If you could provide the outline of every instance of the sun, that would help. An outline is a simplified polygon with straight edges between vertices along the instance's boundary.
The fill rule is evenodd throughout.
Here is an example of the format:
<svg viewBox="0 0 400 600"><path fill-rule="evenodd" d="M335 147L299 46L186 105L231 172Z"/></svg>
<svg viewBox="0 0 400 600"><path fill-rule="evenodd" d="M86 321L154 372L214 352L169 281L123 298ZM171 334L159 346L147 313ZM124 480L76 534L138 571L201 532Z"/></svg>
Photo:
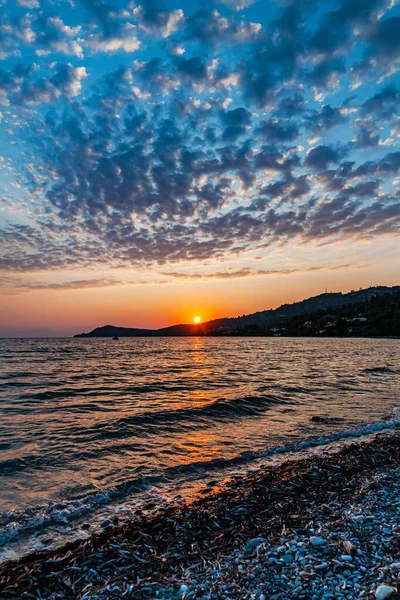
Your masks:
<svg viewBox="0 0 400 600"><path fill-rule="evenodd" d="M194 318L194 322L195 324L199 324L201 321L201 320L200 316L195 316Z"/></svg>

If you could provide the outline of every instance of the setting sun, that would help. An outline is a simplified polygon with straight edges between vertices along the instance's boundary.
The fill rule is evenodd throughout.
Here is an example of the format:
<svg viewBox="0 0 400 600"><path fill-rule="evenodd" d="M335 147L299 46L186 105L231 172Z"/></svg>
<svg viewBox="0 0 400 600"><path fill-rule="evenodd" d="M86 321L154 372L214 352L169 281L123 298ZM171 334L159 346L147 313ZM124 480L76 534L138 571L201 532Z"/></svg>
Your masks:
<svg viewBox="0 0 400 600"><path fill-rule="evenodd" d="M195 316L194 318L194 322L195 324L199 324L201 322L201 318L199 316Z"/></svg>

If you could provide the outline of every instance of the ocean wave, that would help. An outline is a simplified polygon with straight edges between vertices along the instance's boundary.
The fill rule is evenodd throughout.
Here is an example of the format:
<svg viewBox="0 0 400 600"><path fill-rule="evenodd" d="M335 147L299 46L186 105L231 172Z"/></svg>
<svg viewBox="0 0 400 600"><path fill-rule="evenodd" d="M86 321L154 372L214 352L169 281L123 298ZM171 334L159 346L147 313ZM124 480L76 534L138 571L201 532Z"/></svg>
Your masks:
<svg viewBox="0 0 400 600"><path fill-rule="evenodd" d="M262 396L256 396L245 396L235 399L221 399L211 403L172 410L164 410L145 412L121 418L110 424L106 423L100 423L84 431L78 430L79 440L87 442L105 438L110 439L120 439L131 435L136 428L140 431L155 433L166 429L177 432L187 429L194 429L200 426L208 426L217 422L226 423L235 422L245 417L254 417L262 415L272 406L296 403L293 401L289 401L279 396L266 395Z"/></svg>
<svg viewBox="0 0 400 600"><path fill-rule="evenodd" d="M206 404L173 410L148 411L139 413L118 419L112 422L99 423L83 429L80 427L70 428L67 437L59 442L64 445L64 450L56 455L48 454L34 453L21 457L0 461L0 475L10 475L27 470L31 471L73 462L84 459L90 460L102 453L109 453L108 447L96 448L95 453L84 449L97 440L116 440L130 438L136 434L154 434L167 430L169 433L195 429L202 426L206 427L217 422L235 422L245 417L254 417L262 415L272 406L294 403L277 396L247 396L236 399L224 399ZM78 406L75 412L82 412L82 406ZM94 406L90 406L90 412L98 410ZM117 449L113 447L114 454ZM29 401L34 403L34 398Z"/></svg>
<svg viewBox="0 0 400 600"><path fill-rule="evenodd" d="M398 371L394 369L393 369L386 365L387 366L381 366L369 368L365 368L363 371L364 373L377 374L394 374L398 373Z"/></svg>
<svg viewBox="0 0 400 600"><path fill-rule="evenodd" d="M317 447L322 447L337 442L354 439L379 432L392 430L400 427L400 406L394 409L392 418L382 422L364 423L358 427L335 432L323 437L310 437L304 441L287 444L257 452L248 451L229 458L221 457L206 461L198 461L180 465L171 466L156 474L129 479L114 487L64 501L34 507L21 511L10 511L0 514L0 547L4 547L11 541L33 532L37 533L52 525L67 526L76 521L91 515L94 511L112 503L122 502L130 496L147 490L153 486L164 482L171 483L185 475L201 476L202 481L206 479L207 474L219 469L222 480L226 475L229 468L243 465L247 466L251 463L281 455L284 461L285 455L291 455Z"/></svg>

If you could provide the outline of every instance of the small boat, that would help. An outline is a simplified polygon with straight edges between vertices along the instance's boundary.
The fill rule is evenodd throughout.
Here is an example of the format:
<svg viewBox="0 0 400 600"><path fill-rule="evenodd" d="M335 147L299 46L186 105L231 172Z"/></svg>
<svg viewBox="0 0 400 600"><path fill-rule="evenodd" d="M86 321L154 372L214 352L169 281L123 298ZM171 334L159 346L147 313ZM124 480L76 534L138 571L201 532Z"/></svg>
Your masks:
<svg viewBox="0 0 400 600"><path fill-rule="evenodd" d="M117 336L115 336L111 339L118 341L119 339L119 337Z"/></svg>

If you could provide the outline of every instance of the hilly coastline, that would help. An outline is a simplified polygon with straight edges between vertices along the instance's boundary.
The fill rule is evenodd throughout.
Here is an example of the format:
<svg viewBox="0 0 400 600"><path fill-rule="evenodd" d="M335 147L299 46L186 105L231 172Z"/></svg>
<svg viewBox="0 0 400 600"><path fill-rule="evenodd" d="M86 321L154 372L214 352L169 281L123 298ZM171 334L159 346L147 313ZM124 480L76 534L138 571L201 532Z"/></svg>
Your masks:
<svg viewBox="0 0 400 600"><path fill-rule="evenodd" d="M280 307L234 318L230 317L213 320L198 325L192 324L179 324L155 330L151 329L130 328L107 325L96 328L90 332L77 334L73 337L160 337L164 336L223 335L304 336L395 336L400 335L400 286L389 287L385 286L379 286L346 293L325 293L291 304L285 304Z"/></svg>

